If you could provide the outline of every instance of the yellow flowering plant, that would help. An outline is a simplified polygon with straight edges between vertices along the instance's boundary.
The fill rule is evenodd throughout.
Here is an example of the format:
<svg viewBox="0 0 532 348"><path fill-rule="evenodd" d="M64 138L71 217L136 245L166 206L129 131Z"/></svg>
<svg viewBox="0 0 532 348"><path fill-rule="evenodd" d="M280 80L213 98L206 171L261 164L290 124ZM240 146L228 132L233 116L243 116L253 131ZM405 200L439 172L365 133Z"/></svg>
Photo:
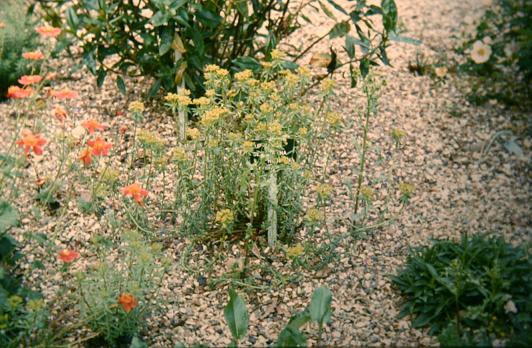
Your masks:
<svg viewBox="0 0 532 348"><path fill-rule="evenodd" d="M260 74L247 69L236 73L232 82L227 70L214 65L207 66L205 70L205 86L207 91L205 97L184 102L177 101L171 108L181 109L198 122L193 125L187 125L186 141L179 146L179 159L174 162L177 185L175 189L175 218L183 231L195 234L207 233L208 238L218 240L229 231L235 238L268 237L269 244L273 246L277 240L291 241L297 228L304 222L301 198L309 182L316 158L316 150L323 141L340 126L340 116L335 114L332 118L328 100L332 94L333 81L323 82L328 86L320 91L321 100L316 108L301 101L301 92L311 84L310 74L304 69L291 71L282 68L281 53L276 53L272 62Z"/></svg>

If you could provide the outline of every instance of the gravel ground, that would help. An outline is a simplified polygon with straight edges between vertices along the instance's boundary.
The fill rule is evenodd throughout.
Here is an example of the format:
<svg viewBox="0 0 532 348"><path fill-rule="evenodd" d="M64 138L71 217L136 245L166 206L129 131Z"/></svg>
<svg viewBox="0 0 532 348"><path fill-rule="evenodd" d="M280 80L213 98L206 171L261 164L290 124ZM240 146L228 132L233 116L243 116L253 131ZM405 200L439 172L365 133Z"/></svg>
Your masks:
<svg viewBox="0 0 532 348"><path fill-rule="evenodd" d="M407 68L419 52L430 58L445 50L449 55L463 31L467 31L489 3L476 0L439 0L435 1L397 0L404 35L423 40L423 45L394 44L390 49L391 67L378 67L375 77L386 81L381 90L378 113L371 119L370 144L366 185L374 191L373 209L368 223L383 225L341 240L336 250L337 262L317 271L289 268L283 253L273 253L271 266L283 276L298 276L298 282L288 282L282 286L242 290L250 311L250 330L242 345L264 346L272 343L293 313L305 308L314 287L327 284L334 294L332 323L326 329L325 344L341 346L368 345L436 345L435 340L422 331L411 328L408 318L396 319L401 300L391 286L390 277L403 263L410 247L427 244L432 237L458 238L462 233L494 232L516 243L527 241L530 234L530 158L519 159L497 142L483 153L496 131L526 129L529 116L510 111L495 103L482 107L468 105L463 96L464 83L449 75L444 83L437 83L428 76L415 76ZM152 346L167 347L178 341L188 344L201 343L218 346L230 344L230 334L223 319L223 307L227 301L227 286L219 286L213 290L203 284L204 279L216 279L241 260L242 248L236 245L224 256L196 247L186 258L184 253L191 241L174 239L165 252L176 261L160 288L160 296L168 301L157 316L150 318L147 340ZM361 142L362 125L358 118L364 102L359 90L349 90L349 79L338 76L337 109L344 115L347 126L331 143L326 181L335 187L335 200L328 212L328 225L333 236L347 235L346 219L350 216L351 208L344 182L355 180L359 161L356 145ZM104 120L113 130L129 122L115 115L117 111L124 111L128 102L138 98L132 91L126 100L115 92L112 82L106 82L103 92L94 91L94 78L77 72L67 85L81 93L83 100L70 105L71 118L66 125L73 127L81 120L91 117ZM94 215L82 215L73 204L70 212L59 221L50 216L37 217L27 214L22 228L16 230L17 238L30 229L51 234L59 245L76 246L83 253L92 234L105 232L106 226ZM44 292L48 301L60 300L62 277L43 270L31 272L29 283ZM148 127L171 139L174 133L172 123L156 108L148 108ZM408 205L398 204L400 183L410 183L416 188ZM319 17L313 27L293 40L309 40L323 29L327 19ZM390 134L394 128L406 132L400 147L396 149ZM40 248L28 247L24 249L29 261L43 254ZM21 196L17 206L28 213L32 198ZM528 138L517 138L527 156L532 144ZM12 106L0 104L0 113L6 117L12 113ZM318 330L308 330L309 344L316 343ZM54 167L38 160L41 172ZM325 242L325 236L316 236L316 245ZM29 181L21 184L21 192L29 187ZM165 190L162 182L159 191L153 190L156 195ZM250 261L255 264L262 262L258 256ZM75 267L82 269L87 265L81 261ZM55 260L44 263L53 269ZM320 46L315 51L327 51L326 46ZM265 250L259 252L261 257L269 253ZM0 133L14 131L6 127Z"/></svg>

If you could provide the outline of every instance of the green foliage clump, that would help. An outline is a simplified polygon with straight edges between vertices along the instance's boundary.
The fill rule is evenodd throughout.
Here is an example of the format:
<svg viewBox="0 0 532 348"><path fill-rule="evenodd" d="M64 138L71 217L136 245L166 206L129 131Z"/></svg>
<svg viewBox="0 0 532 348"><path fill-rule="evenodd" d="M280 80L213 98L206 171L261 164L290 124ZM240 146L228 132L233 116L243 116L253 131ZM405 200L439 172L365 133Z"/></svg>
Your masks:
<svg viewBox="0 0 532 348"><path fill-rule="evenodd" d="M22 56L22 52L34 50L38 43L37 35L33 28L30 17L26 17L24 5L22 0L3 0L0 12L0 22L4 28L0 28L0 99L5 98L8 87L15 84L20 76L30 73L30 65Z"/></svg>
<svg viewBox="0 0 532 348"><path fill-rule="evenodd" d="M93 331L100 335L94 340L101 344L108 344L112 346L129 342L139 333L146 318L153 310L153 304L148 304L149 297L158 301L156 291L164 274L164 267L160 253L161 248L158 244L148 245L137 232L129 231L123 233L123 242L117 254L105 253L99 253L102 257L98 263L89 272L77 274L80 312L81 320L87 323ZM98 243L104 249L109 246L104 243ZM125 295L127 301L120 300Z"/></svg>
<svg viewBox="0 0 532 348"><path fill-rule="evenodd" d="M154 95L161 87L172 91L183 82L194 96L201 96L204 91L202 71L206 65L215 64L235 72L246 69L260 70L259 59L269 59L276 45L311 19L304 15L310 10L321 11L336 22L327 33L306 47L295 47L294 56L287 61L287 65L296 66L296 62L319 42L326 39L345 38L345 49L350 60L340 63L337 59L337 54L332 48L327 68L330 73L342 65L350 64L354 82L358 66L363 75L379 60L387 64L386 47L397 25L397 9L394 0L381 0L381 6L360 1L346 9L334 1L317 0L305 1L298 5L288 0L238 0L234 1L218 0L183 0L121 1L82 0L74 2L61 0L38 0L45 19L54 26L60 27L66 17L68 39L58 46L58 50L69 47L72 42L81 44L83 51L83 61L90 71L98 77L98 83L102 84L108 72L118 72L117 87L125 92L125 83L120 75L149 76L156 78L149 93ZM339 20L335 17L340 14L347 19ZM111 55L118 58L111 62Z"/></svg>
<svg viewBox="0 0 532 348"><path fill-rule="evenodd" d="M457 51L464 54L473 48L474 44L482 42L487 46L490 53L487 62L476 63L471 59L457 67L459 71L479 78L473 85L473 89L469 96L469 100L474 103L480 104L492 99L498 100L509 106L520 107L526 109L532 99L531 89L532 69L532 25L532 2L525 0L498 0L494 6L487 10L477 26L476 31Z"/></svg>
<svg viewBox="0 0 532 348"><path fill-rule="evenodd" d="M438 240L432 246L419 249L409 255L406 265L393 280L405 299L405 304L399 316L414 315L413 326L418 328L430 326L430 334L438 335L442 345L454 346L475 345L491 345L495 339L506 340L508 344L518 346L531 346L532 342L530 334L532 322L532 262L525 247L513 247L500 238L477 235L470 237L464 236L460 242Z"/></svg>
<svg viewBox="0 0 532 348"><path fill-rule="evenodd" d="M38 334L46 327L48 313L41 295L23 286L20 278L14 271L17 262L22 256L17 250L17 244L14 238L8 233L9 229L19 224L18 212L6 201L0 201L0 347L17 347L23 344L30 345L37 344L43 336Z"/></svg>

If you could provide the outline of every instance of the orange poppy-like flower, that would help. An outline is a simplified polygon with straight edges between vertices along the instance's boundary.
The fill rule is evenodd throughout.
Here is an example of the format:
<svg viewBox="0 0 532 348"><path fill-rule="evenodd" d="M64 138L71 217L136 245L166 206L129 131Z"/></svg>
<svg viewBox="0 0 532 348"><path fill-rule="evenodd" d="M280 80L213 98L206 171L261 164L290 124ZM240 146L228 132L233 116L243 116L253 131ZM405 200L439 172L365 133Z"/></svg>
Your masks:
<svg viewBox="0 0 532 348"><path fill-rule="evenodd" d="M25 86L33 84L37 84L42 81L42 77L38 75L23 75L18 81L20 84Z"/></svg>
<svg viewBox="0 0 532 348"><path fill-rule="evenodd" d="M53 72L51 72L46 75L46 80L50 80L50 81L55 79L57 75L57 73Z"/></svg>
<svg viewBox="0 0 532 348"><path fill-rule="evenodd" d="M149 193L148 191L142 188L138 182L136 182L132 184L123 188L122 187L122 192L125 196L129 196L134 199L137 203L142 204L143 204L143 198L147 196Z"/></svg>
<svg viewBox="0 0 532 348"><path fill-rule="evenodd" d="M62 99L72 99L77 98L79 97L79 93L68 88L64 88L66 89L58 90L53 90L49 93L53 98Z"/></svg>
<svg viewBox="0 0 532 348"><path fill-rule="evenodd" d="M31 52L26 52L22 54L23 58L29 60L39 60L44 59L44 56L42 52L36 51L29 51Z"/></svg>
<svg viewBox="0 0 532 348"><path fill-rule="evenodd" d="M94 119L89 119L81 123L81 125L91 134L93 133L97 130L101 130L102 132L105 128L105 126Z"/></svg>
<svg viewBox="0 0 532 348"><path fill-rule="evenodd" d="M63 249L58 252L58 259L66 263L71 263L76 259L80 257L80 255L77 251L65 249Z"/></svg>
<svg viewBox="0 0 532 348"><path fill-rule="evenodd" d="M87 148L82 151L80 156L79 158L86 166L92 163L92 150L91 148Z"/></svg>
<svg viewBox="0 0 532 348"><path fill-rule="evenodd" d="M109 154L109 150L112 148L112 144L108 143L100 137L98 137L94 140L90 140L86 143L91 147L92 153L92 155L98 156L107 155Z"/></svg>
<svg viewBox="0 0 532 348"><path fill-rule="evenodd" d="M17 86L10 86L8 89L7 96L8 98L19 99L27 98L31 96L34 90L30 87L26 88L21 88Z"/></svg>
<svg viewBox="0 0 532 348"><path fill-rule="evenodd" d="M29 130L24 130L22 133L22 139L16 140L16 144L24 148L24 152L28 155L31 150L37 155L42 155L43 151L42 147L47 143L46 139L45 139L38 134L34 134Z"/></svg>
<svg viewBox="0 0 532 348"><path fill-rule="evenodd" d="M62 29L49 26L43 26L36 28L35 31L44 37L50 37L54 38L58 36L61 32L61 30Z"/></svg>
<svg viewBox="0 0 532 348"><path fill-rule="evenodd" d="M128 313L138 306L138 300L132 294L128 293L121 293L118 298L118 302L123 308L126 313Z"/></svg>
<svg viewBox="0 0 532 348"><path fill-rule="evenodd" d="M125 134L127 132L128 128L126 125L121 125L119 128L119 133L121 134Z"/></svg>
<svg viewBox="0 0 532 348"><path fill-rule="evenodd" d="M52 116L54 116L58 121L62 122L66 119L68 115L66 111L62 106L58 105L56 105L51 111Z"/></svg>

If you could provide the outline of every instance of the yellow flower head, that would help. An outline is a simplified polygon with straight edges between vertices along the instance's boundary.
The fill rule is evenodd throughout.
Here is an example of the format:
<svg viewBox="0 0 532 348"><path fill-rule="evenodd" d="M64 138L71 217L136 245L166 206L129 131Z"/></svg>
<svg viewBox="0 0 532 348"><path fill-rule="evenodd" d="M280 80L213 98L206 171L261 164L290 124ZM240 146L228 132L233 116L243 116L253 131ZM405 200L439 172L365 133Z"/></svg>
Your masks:
<svg viewBox="0 0 532 348"><path fill-rule="evenodd" d="M338 125L341 123L342 119L341 115L337 112L328 112L325 117L328 124L333 127Z"/></svg>
<svg viewBox="0 0 532 348"><path fill-rule="evenodd" d="M265 114L270 113L274 110L273 109L271 105L267 103L262 103L259 108L261 112Z"/></svg>
<svg viewBox="0 0 532 348"><path fill-rule="evenodd" d="M181 147L176 147L173 151L173 159L178 162L182 162L187 160L187 155L185 149Z"/></svg>
<svg viewBox="0 0 532 348"><path fill-rule="evenodd" d="M316 187L316 191L318 195L321 199L325 199L329 198L333 190L333 188L331 185L327 184L320 184Z"/></svg>
<svg viewBox="0 0 532 348"><path fill-rule="evenodd" d="M366 186L362 186L360 190L360 195L364 198L369 201L373 200L373 196L374 196L373 190L370 187Z"/></svg>
<svg viewBox="0 0 532 348"><path fill-rule="evenodd" d="M316 208L309 208L307 211L306 216L306 220L312 223L318 222L322 220L323 220L323 215L321 211L320 211Z"/></svg>
<svg viewBox="0 0 532 348"><path fill-rule="evenodd" d="M251 70L247 69L245 70L244 70L235 74L234 76L236 80L241 82L246 81L252 78L253 77L253 73Z"/></svg>
<svg viewBox="0 0 532 348"><path fill-rule="evenodd" d="M329 78L326 78L322 80L320 84L320 89L324 94L328 94L332 92L335 86L335 81Z"/></svg>
<svg viewBox="0 0 532 348"><path fill-rule="evenodd" d="M299 128L298 132L300 136L304 137L305 136L308 134L308 128L304 127L300 128Z"/></svg>
<svg viewBox="0 0 532 348"><path fill-rule="evenodd" d="M277 49L273 49L271 53L272 60L280 60L284 58L285 56L284 52L281 51Z"/></svg>
<svg viewBox="0 0 532 348"><path fill-rule="evenodd" d="M200 106L205 106L211 103L211 99L210 99L206 97L201 97L199 98L193 99L193 104Z"/></svg>
<svg viewBox="0 0 532 348"><path fill-rule="evenodd" d="M299 243L295 245L295 246L287 248L286 252L286 256L289 258L295 258L302 255L304 252L304 247Z"/></svg>
<svg viewBox="0 0 532 348"><path fill-rule="evenodd" d="M248 153L252 152L255 148L255 143L251 141L244 141L242 145L242 150L243 148L244 153Z"/></svg>
<svg viewBox="0 0 532 348"><path fill-rule="evenodd" d="M403 182L399 184L399 190L401 194L405 195L409 195L413 193L415 189L415 187L413 184L405 182Z"/></svg>
<svg viewBox="0 0 532 348"><path fill-rule="evenodd" d="M201 132L196 128L188 128L186 131L186 136L193 140L197 140L201 135Z"/></svg>
<svg viewBox="0 0 532 348"><path fill-rule="evenodd" d="M201 124L205 126L209 126L215 123L224 115L229 111L226 108L216 107L212 109L207 111L203 116L200 121Z"/></svg>
<svg viewBox="0 0 532 348"><path fill-rule="evenodd" d="M145 108L144 104L140 101L135 101L130 103L128 109L130 112L139 113L143 112L145 109Z"/></svg>
<svg viewBox="0 0 532 348"><path fill-rule="evenodd" d="M225 227L232 223L234 220L234 213L229 209L224 209L217 212L215 218L215 222L219 223Z"/></svg>

